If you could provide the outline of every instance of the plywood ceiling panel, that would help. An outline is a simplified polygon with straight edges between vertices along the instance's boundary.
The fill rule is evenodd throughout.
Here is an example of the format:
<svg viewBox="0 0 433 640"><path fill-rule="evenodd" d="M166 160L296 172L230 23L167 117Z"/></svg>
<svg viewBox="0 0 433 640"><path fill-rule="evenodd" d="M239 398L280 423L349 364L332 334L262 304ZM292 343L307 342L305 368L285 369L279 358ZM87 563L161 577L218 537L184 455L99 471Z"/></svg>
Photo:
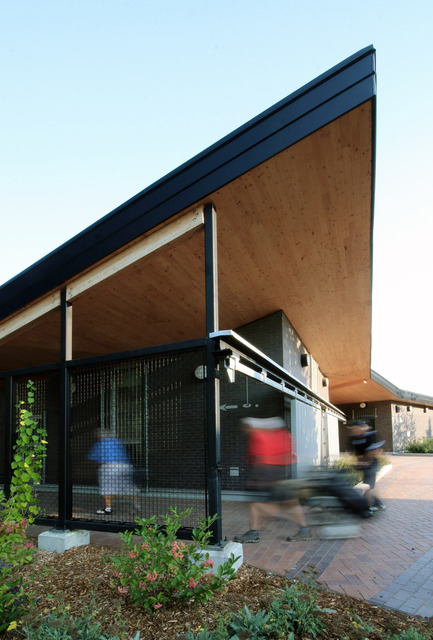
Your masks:
<svg viewBox="0 0 433 640"><path fill-rule="evenodd" d="M265 162L193 206L212 201L217 209L220 329L233 329L278 310L282 309L330 382L331 386L369 378L370 370L371 279L372 105L366 103ZM73 302L73 357L81 357L202 337L205 333L204 236L202 229L173 242L79 295ZM24 361L41 362L40 345L52 356L57 335L50 323L35 323L20 340L0 346L0 371L8 365L7 344Z"/></svg>

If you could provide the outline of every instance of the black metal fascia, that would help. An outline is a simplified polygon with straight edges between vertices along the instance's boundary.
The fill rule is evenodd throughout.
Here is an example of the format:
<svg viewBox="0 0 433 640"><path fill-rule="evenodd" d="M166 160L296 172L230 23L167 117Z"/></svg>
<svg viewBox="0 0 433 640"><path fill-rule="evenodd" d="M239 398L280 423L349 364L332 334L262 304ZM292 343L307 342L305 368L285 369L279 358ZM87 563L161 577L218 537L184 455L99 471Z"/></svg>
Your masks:
<svg viewBox="0 0 433 640"><path fill-rule="evenodd" d="M185 341L154 346L92 356L66 361L65 365L67 369L78 367L129 360L144 357L184 351L191 351L206 347L207 341L206 337ZM48 364L9 370L0 371L0 378L34 375L39 373L43 373L47 371L60 370L62 364L58 362Z"/></svg>
<svg viewBox="0 0 433 640"><path fill-rule="evenodd" d="M433 407L433 397L401 389L376 372L371 369L370 376L371 380L396 396L400 400L419 404L424 406Z"/></svg>
<svg viewBox="0 0 433 640"><path fill-rule="evenodd" d="M218 189L344 114L376 96L375 68L375 48L370 46L348 58L236 130L150 186L0 287L0 320L73 277L90 266L184 209L209 196Z"/></svg>

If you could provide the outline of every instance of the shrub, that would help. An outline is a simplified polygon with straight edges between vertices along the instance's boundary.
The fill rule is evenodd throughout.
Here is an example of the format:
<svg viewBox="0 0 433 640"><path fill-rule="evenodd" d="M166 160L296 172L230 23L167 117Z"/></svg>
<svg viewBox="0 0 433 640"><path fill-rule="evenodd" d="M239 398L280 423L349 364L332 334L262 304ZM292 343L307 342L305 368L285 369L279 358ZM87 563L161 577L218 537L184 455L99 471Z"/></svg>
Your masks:
<svg viewBox="0 0 433 640"><path fill-rule="evenodd" d="M433 453L433 438L424 437L416 440L414 440L408 443L406 448L407 452L414 453Z"/></svg>
<svg viewBox="0 0 433 640"><path fill-rule="evenodd" d="M119 593L129 596L133 602L139 603L149 611L154 612L170 603L207 602L214 592L225 588L228 580L233 580L236 576L233 566L237 560L232 554L230 559L218 567L216 573L211 573L213 562L205 550L208 545L211 534L209 528L215 520L216 516L202 520L192 533L192 545L177 541L176 534L183 518L191 513L192 508L178 514L176 509L170 508L171 513L162 517L163 527L157 525L155 516L149 519L137 518L138 529L122 533L121 537L127 548L120 556L110 556L111 560L115 566L113 577ZM133 535L139 536L141 542L134 544Z"/></svg>
<svg viewBox="0 0 433 640"><path fill-rule="evenodd" d="M347 478L347 482L352 486L354 486L362 481L362 473L356 469L356 457L353 455L347 455L340 458L333 463L333 468L341 472L344 472Z"/></svg>
<svg viewBox="0 0 433 640"><path fill-rule="evenodd" d="M335 461L332 468L345 473L348 483L352 486L354 486L362 481L362 472L356 468L357 461L356 456L352 454L348 454L341 457ZM384 455L378 455L378 470L391 463L388 457Z"/></svg>

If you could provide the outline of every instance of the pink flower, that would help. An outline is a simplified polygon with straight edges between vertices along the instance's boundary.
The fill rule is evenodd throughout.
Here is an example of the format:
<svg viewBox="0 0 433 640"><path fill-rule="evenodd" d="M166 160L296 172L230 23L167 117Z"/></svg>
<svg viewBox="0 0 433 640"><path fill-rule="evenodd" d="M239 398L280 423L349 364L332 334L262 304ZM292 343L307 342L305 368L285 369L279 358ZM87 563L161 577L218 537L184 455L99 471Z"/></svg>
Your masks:
<svg viewBox="0 0 433 640"><path fill-rule="evenodd" d="M124 594L128 593L128 589L123 587L123 588L119 586L118 589L119 592Z"/></svg>
<svg viewBox="0 0 433 640"><path fill-rule="evenodd" d="M213 567L214 563L215 562L211 559L208 559L203 562L203 566L206 567Z"/></svg>
<svg viewBox="0 0 433 640"><path fill-rule="evenodd" d="M33 544L31 543L27 543L26 542L25 547L29 549L32 548L33 548Z"/></svg>
<svg viewBox="0 0 433 640"><path fill-rule="evenodd" d="M135 552L131 550L129 553L129 557L132 558L137 557L138 555L138 551Z"/></svg>
<svg viewBox="0 0 433 640"><path fill-rule="evenodd" d="M117 578L121 577L120 576L119 572L115 570L113 570L112 573L113 576Z"/></svg>
<svg viewBox="0 0 433 640"><path fill-rule="evenodd" d="M152 573L148 573L146 576L146 579L149 581L155 581L157 578L157 573L155 569Z"/></svg>
<svg viewBox="0 0 433 640"><path fill-rule="evenodd" d="M145 543L141 545L141 548L147 550L145 551L150 551L150 548L148 544Z"/></svg>
<svg viewBox="0 0 433 640"><path fill-rule="evenodd" d="M153 605L154 607L154 609L158 609L162 607L162 604L161 603L157 603Z"/></svg>
<svg viewBox="0 0 433 640"><path fill-rule="evenodd" d="M188 583L188 585L192 588L196 587L198 585L198 581L196 581L192 578L191 577Z"/></svg>
<svg viewBox="0 0 433 640"><path fill-rule="evenodd" d="M147 585L146 584L145 582L141 581L140 580L138 587L139 585L139 588L145 589Z"/></svg>

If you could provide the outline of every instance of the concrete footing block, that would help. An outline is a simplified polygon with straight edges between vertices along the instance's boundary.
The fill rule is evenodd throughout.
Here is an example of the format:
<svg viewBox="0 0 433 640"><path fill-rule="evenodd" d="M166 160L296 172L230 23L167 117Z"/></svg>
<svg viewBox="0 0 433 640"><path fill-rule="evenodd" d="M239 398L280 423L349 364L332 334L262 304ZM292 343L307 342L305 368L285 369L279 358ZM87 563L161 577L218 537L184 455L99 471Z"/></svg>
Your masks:
<svg viewBox="0 0 433 640"><path fill-rule="evenodd" d="M85 530L61 530L51 529L38 535L38 547L47 551L61 553L68 549L79 546L85 545L90 543L90 532Z"/></svg>
<svg viewBox="0 0 433 640"><path fill-rule="evenodd" d="M321 528L321 539L346 539L351 538L360 537L361 533L361 529L360 524L346 523L344 524L337 524L326 526Z"/></svg>
<svg viewBox="0 0 433 640"><path fill-rule="evenodd" d="M213 566L206 571L209 572L216 573L218 567L228 560L229 560L232 554L237 559L233 567L236 572L237 572L243 563L243 548L242 544L231 541L225 541L220 544L207 547L205 553L209 553L209 559L213 561Z"/></svg>

